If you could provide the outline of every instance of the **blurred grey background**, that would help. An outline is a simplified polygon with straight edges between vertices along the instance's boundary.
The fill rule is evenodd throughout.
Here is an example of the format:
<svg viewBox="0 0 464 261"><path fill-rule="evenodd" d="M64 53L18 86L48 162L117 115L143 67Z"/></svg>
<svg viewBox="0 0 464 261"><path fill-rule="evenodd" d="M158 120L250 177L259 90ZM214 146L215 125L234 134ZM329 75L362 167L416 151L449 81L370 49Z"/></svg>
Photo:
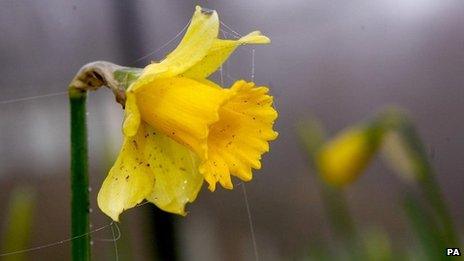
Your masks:
<svg viewBox="0 0 464 261"><path fill-rule="evenodd" d="M295 125L313 114L321 119L331 133L371 115L385 106L394 104L406 108L414 119L425 141L458 228L463 232L464 206L463 114L464 104L464 2L460 0L398 0L356 1L296 0L281 1L267 0L204 1L167 0L123 1L110 0L90 1L27 1L1 0L0 8L0 207L5 210L10 190L17 185L28 184L40 192L31 245L37 246L69 237L69 156L67 84L82 65L93 60L106 60L125 65L142 67L152 60L159 60L177 44L178 38L157 52L153 53L179 33L188 22L196 4L217 10L222 21L241 34L259 29L272 39L272 45L240 48L223 69L230 76L227 80L251 77L253 48L255 53L255 82L270 85L280 116L276 125L280 135L264 158L263 169L255 172L254 180L246 186L260 260L279 260L300 259L316 240L330 240L318 193L295 133ZM219 190L212 194L204 188L195 203L188 206L189 216L175 220L179 226L180 254L184 260L254 260L254 254L244 196L241 187L237 186L233 191ZM381 161L377 160L360 180L348 189L351 210L360 228L383 227L398 244L409 243L412 237L397 202L404 185ZM92 196L92 223L94 227L104 226L110 222L96 207L96 196L100 185L114 159L120 144L122 111L109 91L103 90L89 95L89 120ZM134 260L151 260L151 243L144 239L150 231L146 227L148 217L143 206L126 212L122 218L122 238L119 242L119 255L124 256L126 250L134 255ZM69 243L27 254L33 260L68 260ZM114 244L97 240L111 236L107 230L94 234L94 251L99 260L112 255Z"/></svg>

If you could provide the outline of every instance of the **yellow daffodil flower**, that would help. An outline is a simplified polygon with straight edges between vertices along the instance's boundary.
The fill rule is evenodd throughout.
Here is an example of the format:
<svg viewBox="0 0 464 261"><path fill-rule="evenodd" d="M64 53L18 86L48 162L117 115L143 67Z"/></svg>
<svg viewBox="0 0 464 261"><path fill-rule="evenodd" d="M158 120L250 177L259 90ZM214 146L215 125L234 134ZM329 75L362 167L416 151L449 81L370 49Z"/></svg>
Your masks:
<svg viewBox="0 0 464 261"><path fill-rule="evenodd" d="M245 44L265 44L271 41L257 30L237 40L218 39L219 21L217 13L197 6L187 31L177 48L159 63L153 63L145 67L141 75L126 91L125 118L123 126L124 140L120 153L103 184L98 196L98 204L102 211L118 222L120 213L145 200L153 203L163 210L185 216L185 203L194 201L205 179L209 185L209 190L214 191L218 181L224 188L233 189L231 174L247 182L252 179L252 168L257 169L261 167L261 155L269 150L268 142L275 139L278 134L272 129L277 113L272 106L273 98L268 95L268 88L241 80L236 82L229 88L223 88L205 78L217 70L238 46Z"/></svg>
<svg viewBox="0 0 464 261"><path fill-rule="evenodd" d="M328 183L337 186L341 186L346 185L354 181L365 169L379 147L380 140L379 129L371 126L358 126L343 131L334 138L323 145L317 154L316 159L316 164L319 172L324 180Z"/></svg>

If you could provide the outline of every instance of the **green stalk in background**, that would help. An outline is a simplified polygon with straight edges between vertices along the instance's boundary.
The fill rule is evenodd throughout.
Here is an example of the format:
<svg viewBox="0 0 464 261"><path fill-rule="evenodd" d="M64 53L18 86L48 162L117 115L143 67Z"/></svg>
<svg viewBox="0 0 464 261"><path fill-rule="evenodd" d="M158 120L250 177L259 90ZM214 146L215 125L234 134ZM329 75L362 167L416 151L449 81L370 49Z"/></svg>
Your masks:
<svg viewBox="0 0 464 261"><path fill-rule="evenodd" d="M390 151L391 155L399 152L403 159L397 159L397 162L392 161L390 165L404 161L402 165L407 167L396 166L399 172L413 172L411 173L403 173L407 176L412 176L414 181L416 181L422 193L429 204L433 211L433 215L436 219L436 224L440 231L439 235L441 240L449 247L459 247L459 238L455 231L453 221L446 204L443 195L432 166L429 161L427 154L422 141L414 125L408 117L403 113L396 111L391 111L386 114L386 121L392 131L398 134L396 138L399 139L399 142L394 140L389 143L395 142L400 144L396 150Z"/></svg>
<svg viewBox="0 0 464 261"><path fill-rule="evenodd" d="M442 240L436 240L440 238L440 231L438 231L437 226L434 221L421 205L419 201L410 194L406 194L403 203L403 207L408 218L410 224L413 230L418 237L422 252L423 256L426 260L446 260L446 255L445 257L444 252L446 245L443 244Z"/></svg>
<svg viewBox="0 0 464 261"><path fill-rule="evenodd" d="M399 249L393 250L391 241L387 232L383 228L379 227L371 227L363 232L363 241L367 258L367 260L383 261L400 260L405 260L405 254Z"/></svg>
<svg viewBox="0 0 464 261"><path fill-rule="evenodd" d="M429 167L426 174L423 180L420 181L420 186L425 196L432 207L435 211L435 213L440 221L439 226L442 230L442 235L448 247L460 247L459 240L454 228L454 223L449 212L445 202L444 201L441 190L433 172L432 173Z"/></svg>
<svg viewBox="0 0 464 261"><path fill-rule="evenodd" d="M83 261L90 260L90 244L89 225L89 192L88 163L87 133L86 118L86 91L80 90L70 87L69 94L71 117L71 207L71 237L75 239L72 240L72 259L75 261Z"/></svg>
<svg viewBox="0 0 464 261"><path fill-rule="evenodd" d="M346 248L351 260L365 260L363 246L349 211L346 199L345 194L341 189L329 186L320 182L320 193L323 203L326 215L330 222L332 230L335 236L339 238L346 244Z"/></svg>
<svg viewBox="0 0 464 261"><path fill-rule="evenodd" d="M4 221L6 221L4 225L5 231L1 248L3 252L13 252L27 248L29 243L33 221L36 197L35 191L28 187L17 187L12 193L9 202L8 209L6 213L7 215ZM1 260L8 261L19 261L26 260L26 253L20 251L14 254L2 257Z"/></svg>
<svg viewBox="0 0 464 261"><path fill-rule="evenodd" d="M419 185L422 192L430 204L439 220L439 226L442 230L442 236L449 247L459 247L459 242L458 237L455 231L453 221L445 202L438 182L432 167L428 159L426 151L416 130L410 122L406 122L403 126L402 132L404 133L411 146L417 154L417 158L419 162L418 166L419 178Z"/></svg>

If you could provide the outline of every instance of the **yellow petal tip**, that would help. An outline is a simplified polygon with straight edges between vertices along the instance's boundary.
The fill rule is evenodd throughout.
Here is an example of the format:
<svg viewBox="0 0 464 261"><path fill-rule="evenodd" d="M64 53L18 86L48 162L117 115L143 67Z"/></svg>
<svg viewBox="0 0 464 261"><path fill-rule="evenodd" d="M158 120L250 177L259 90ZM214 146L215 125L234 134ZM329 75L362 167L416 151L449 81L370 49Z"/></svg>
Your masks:
<svg viewBox="0 0 464 261"><path fill-rule="evenodd" d="M267 37L268 36L262 35L260 31L254 31L246 35L239 39L240 44L268 44L272 41Z"/></svg>
<svg viewBox="0 0 464 261"><path fill-rule="evenodd" d="M216 188L216 183L215 182L213 183L209 183L208 188L211 192L214 192Z"/></svg>

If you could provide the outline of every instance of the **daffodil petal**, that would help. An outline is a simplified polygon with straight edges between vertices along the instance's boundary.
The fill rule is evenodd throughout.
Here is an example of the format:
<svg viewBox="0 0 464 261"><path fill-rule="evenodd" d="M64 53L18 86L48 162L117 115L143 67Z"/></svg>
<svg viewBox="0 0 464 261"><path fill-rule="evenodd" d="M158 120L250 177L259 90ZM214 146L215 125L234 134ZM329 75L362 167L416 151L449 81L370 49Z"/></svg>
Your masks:
<svg viewBox="0 0 464 261"><path fill-rule="evenodd" d="M145 199L152 192L155 181L155 178L150 169L144 162L144 156L141 148L144 144L142 142L144 137L143 132L139 130L136 135L132 137L124 137L123 145L116 161L105 180L98 194L98 205L101 210L115 221L119 221L119 215L125 210L133 207Z"/></svg>
<svg viewBox="0 0 464 261"><path fill-rule="evenodd" d="M177 72L184 71L192 66L205 56L210 48L213 42L217 37L219 28L219 19L216 11L212 10L204 9L196 5L196 9L186 33L177 48L166 57L160 64L164 65Z"/></svg>
<svg viewBox="0 0 464 261"><path fill-rule="evenodd" d="M145 144L144 149L145 161L153 173L155 173L156 181L152 192L146 199L155 204L162 210L176 214L185 215L185 207L186 203L194 201L203 183L203 177L198 171L198 159L196 155L184 146L179 144L162 133L156 133L154 129L146 123L142 123L144 129L144 133Z"/></svg>
<svg viewBox="0 0 464 261"><path fill-rule="evenodd" d="M215 39L211 47L206 56L200 61L193 66L188 70L183 73L184 76L196 79L206 78L217 70L228 58L238 46L248 44L266 44L270 43L270 39L262 34L258 31L254 31L243 37L237 40L231 40Z"/></svg>
<svg viewBox="0 0 464 261"><path fill-rule="evenodd" d="M127 91L126 94L125 113L125 117L123 125L123 132L125 136L130 137L134 136L137 132L140 124L141 119L139 111L137 106L136 97L132 91Z"/></svg>
<svg viewBox="0 0 464 261"><path fill-rule="evenodd" d="M197 6L185 35L178 46L163 60L159 63L154 63L145 67L141 76L133 85L131 88L135 90L157 78L173 77L184 72L203 59L203 57L207 54L218 34L219 26L219 19L216 11L205 9Z"/></svg>

